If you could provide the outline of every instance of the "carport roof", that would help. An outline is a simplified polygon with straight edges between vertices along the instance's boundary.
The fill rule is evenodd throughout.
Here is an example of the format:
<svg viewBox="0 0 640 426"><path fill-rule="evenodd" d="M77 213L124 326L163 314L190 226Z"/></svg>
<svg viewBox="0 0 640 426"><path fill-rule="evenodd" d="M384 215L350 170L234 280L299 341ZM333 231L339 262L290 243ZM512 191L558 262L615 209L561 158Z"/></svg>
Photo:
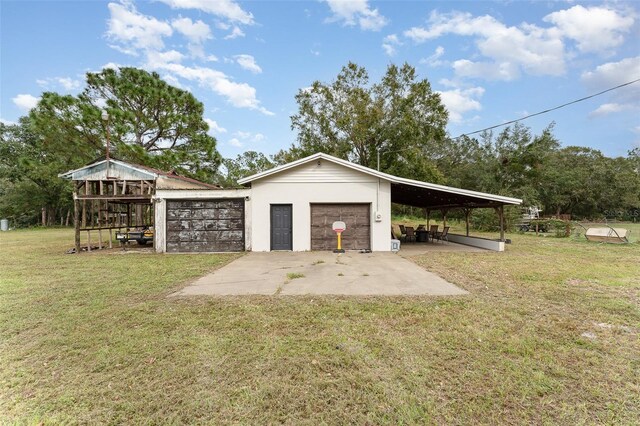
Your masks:
<svg viewBox="0 0 640 426"><path fill-rule="evenodd" d="M311 162L319 160L325 160L381 179L391 183L391 201L395 203L430 209L458 208L463 207L473 208L488 207L497 207L503 205L520 205L523 200L504 196L468 190L425 182L394 176L323 153L318 153L241 179L237 182L243 185L293 168Z"/></svg>

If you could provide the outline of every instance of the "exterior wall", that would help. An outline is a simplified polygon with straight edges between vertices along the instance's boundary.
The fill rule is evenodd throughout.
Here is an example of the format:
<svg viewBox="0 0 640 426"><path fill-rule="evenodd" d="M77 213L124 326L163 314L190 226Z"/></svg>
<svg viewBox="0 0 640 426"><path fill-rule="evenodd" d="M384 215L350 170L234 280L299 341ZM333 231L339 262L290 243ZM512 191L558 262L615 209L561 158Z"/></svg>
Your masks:
<svg viewBox="0 0 640 426"><path fill-rule="evenodd" d="M170 199L174 200L185 199L214 199L237 198L245 198L245 250L250 251L252 247L252 202L251 197L248 201L245 197L250 197L251 190L249 189L207 190L166 190L157 190L153 200L155 204L155 224L154 247L156 252L166 252L166 200Z"/></svg>
<svg viewBox="0 0 640 426"><path fill-rule="evenodd" d="M369 203L371 207L371 246L373 251L390 251L391 237L391 191L389 182L327 161L320 160L305 164L252 182L251 192L253 233L252 238L252 251L270 251L270 204L292 204L293 226L293 251L306 251L311 249L311 220L310 203ZM374 218L376 212L381 213L382 221L376 222Z"/></svg>

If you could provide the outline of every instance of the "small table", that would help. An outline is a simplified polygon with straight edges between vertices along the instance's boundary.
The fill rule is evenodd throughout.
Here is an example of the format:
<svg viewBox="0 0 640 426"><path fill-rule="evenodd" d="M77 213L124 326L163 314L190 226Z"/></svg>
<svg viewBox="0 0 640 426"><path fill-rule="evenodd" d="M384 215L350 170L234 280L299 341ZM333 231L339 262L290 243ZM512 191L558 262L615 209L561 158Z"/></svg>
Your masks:
<svg viewBox="0 0 640 426"><path fill-rule="evenodd" d="M425 230L417 230L415 231L416 237L416 241L419 242L428 242L429 238L429 231Z"/></svg>

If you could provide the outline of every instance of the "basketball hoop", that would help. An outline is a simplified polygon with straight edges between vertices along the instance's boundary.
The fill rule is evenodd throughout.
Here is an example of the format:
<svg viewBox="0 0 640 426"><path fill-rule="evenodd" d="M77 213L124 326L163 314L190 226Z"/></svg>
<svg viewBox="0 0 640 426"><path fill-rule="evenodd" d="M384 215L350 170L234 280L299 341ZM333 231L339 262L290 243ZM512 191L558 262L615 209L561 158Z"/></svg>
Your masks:
<svg viewBox="0 0 640 426"><path fill-rule="evenodd" d="M344 253L345 251L346 250L342 249L341 242L341 233L345 231L346 229L346 224L342 221L337 221L333 222L332 227L332 228L335 233L336 231L337 237L337 249L333 250L334 253Z"/></svg>

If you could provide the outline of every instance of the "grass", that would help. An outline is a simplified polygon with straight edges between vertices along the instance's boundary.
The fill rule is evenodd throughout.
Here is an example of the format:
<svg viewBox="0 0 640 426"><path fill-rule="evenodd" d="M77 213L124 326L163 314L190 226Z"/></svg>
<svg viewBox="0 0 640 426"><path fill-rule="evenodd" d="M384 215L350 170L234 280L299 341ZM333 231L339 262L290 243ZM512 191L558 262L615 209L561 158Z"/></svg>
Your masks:
<svg viewBox="0 0 640 426"><path fill-rule="evenodd" d="M293 272L295 273L287 273L287 279L290 280L302 278L306 277L305 276L305 275L301 273Z"/></svg>
<svg viewBox="0 0 640 426"><path fill-rule="evenodd" d="M432 253L412 260L471 292L470 296L443 298L232 297L175 299L166 297L186 282L233 259L233 255L165 255L111 252L63 256L73 237L68 230L45 231L20 231L0 234L0 423L207 423L368 424L437 423L636 424L640 422L640 245L594 245L578 240L509 235L513 240L506 253Z"/></svg>

